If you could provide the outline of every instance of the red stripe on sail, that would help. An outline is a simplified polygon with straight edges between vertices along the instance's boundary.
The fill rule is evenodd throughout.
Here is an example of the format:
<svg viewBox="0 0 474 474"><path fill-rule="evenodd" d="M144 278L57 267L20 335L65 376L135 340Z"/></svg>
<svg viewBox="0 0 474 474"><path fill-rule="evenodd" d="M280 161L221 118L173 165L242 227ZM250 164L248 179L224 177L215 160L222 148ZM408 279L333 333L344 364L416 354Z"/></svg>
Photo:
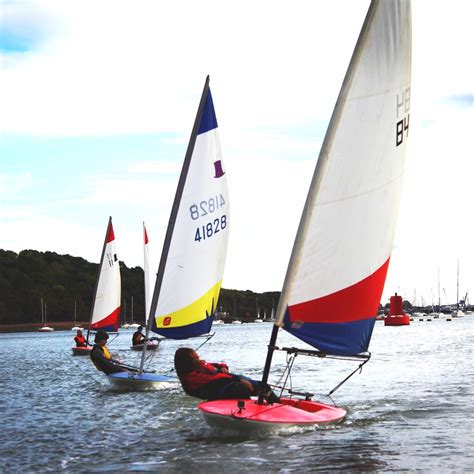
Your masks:
<svg viewBox="0 0 474 474"><path fill-rule="evenodd" d="M145 245L148 244L149 240L148 239L146 228L144 226L144 241Z"/></svg>
<svg viewBox="0 0 474 474"><path fill-rule="evenodd" d="M111 222L110 221L110 225L108 230L106 243L108 243L114 240L115 239L113 227Z"/></svg>
<svg viewBox="0 0 474 474"><path fill-rule="evenodd" d="M118 330L119 322L120 311L121 307L120 306L116 309L109 315L103 319L95 323L91 324L89 329L94 330L112 326L114 327L113 331L117 331Z"/></svg>
<svg viewBox="0 0 474 474"><path fill-rule="evenodd" d="M311 323L341 323L374 318L377 315L390 259L390 257L382 266L371 275L363 280L349 287L326 296L309 301L289 306L289 317L291 322L299 321Z"/></svg>

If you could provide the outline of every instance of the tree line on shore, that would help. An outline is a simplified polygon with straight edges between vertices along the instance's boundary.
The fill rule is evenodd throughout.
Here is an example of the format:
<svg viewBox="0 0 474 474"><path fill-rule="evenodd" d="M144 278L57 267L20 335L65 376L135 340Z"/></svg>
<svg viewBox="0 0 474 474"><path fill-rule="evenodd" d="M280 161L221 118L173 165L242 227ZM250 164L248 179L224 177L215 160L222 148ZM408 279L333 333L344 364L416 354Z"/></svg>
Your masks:
<svg viewBox="0 0 474 474"><path fill-rule="evenodd" d="M98 264L89 262L82 258L69 255L60 255L54 252L41 252L33 250L24 250L18 253L0 249L0 324L40 323L42 319L41 300L46 303L48 322L74 321L75 311L77 321L85 322L89 321L93 293L98 270ZM258 316L268 318L277 305L280 293L276 292L256 293L249 290L245 291L222 289L217 307L219 312L229 318L252 321ZM122 288L122 322L130 322L133 314L134 321L141 322L145 320L144 286L144 270L139 266L128 268L124 262L120 261Z"/></svg>

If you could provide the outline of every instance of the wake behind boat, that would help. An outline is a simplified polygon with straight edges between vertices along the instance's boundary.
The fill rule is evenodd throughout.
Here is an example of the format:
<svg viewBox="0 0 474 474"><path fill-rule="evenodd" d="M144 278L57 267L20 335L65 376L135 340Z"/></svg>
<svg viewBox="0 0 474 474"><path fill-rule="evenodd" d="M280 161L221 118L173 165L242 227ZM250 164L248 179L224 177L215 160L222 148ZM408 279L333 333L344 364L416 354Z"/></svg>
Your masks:
<svg viewBox="0 0 474 474"><path fill-rule="evenodd" d="M359 361L359 367L329 393L334 391L369 360L368 348L375 322L389 264L399 205L409 124L411 60L411 9L409 0L378 1L372 0L336 104L320 153L299 226L278 306L262 378L262 387L267 384L274 350L287 352L288 364L282 380L289 376L296 354L321 358L337 358ZM311 394L304 395L304 399L297 398L300 394L290 391L291 400L284 398L272 405L265 402L263 393L255 400L224 400L203 402L197 406L210 425L243 431L280 429L286 427L332 423L345 417L345 410L311 401ZM314 350L278 347L276 341L280 327L315 348Z"/></svg>

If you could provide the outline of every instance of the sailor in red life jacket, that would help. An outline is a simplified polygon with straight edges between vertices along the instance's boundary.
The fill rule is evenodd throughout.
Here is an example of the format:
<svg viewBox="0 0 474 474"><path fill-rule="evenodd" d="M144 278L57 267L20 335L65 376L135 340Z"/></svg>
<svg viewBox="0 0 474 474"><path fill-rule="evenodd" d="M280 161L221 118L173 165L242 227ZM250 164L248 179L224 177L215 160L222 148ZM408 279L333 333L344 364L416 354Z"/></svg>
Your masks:
<svg viewBox="0 0 474 474"><path fill-rule="evenodd" d="M206 400L231 399L237 398L248 399L253 395L257 395L260 389L261 383L244 376L237 375L230 373L227 365L223 363L210 363L200 359L198 355L193 349L187 348L181 348L176 351L174 360L176 371L185 392L189 395ZM267 385L264 391L268 402L273 403L278 401L278 398Z"/></svg>
<svg viewBox="0 0 474 474"><path fill-rule="evenodd" d="M76 337L75 335L74 340L76 343L76 347L87 347L87 344L85 339L81 330L77 330Z"/></svg>

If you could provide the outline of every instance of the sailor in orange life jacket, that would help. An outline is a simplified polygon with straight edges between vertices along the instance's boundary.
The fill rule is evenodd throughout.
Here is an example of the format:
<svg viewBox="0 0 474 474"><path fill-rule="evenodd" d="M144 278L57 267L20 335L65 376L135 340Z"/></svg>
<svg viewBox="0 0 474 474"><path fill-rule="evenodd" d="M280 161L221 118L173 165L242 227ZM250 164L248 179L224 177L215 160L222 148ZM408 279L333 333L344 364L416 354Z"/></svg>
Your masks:
<svg viewBox="0 0 474 474"><path fill-rule="evenodd" d="M221 363L210 363L200 359L198 355L193 349L187 348L181 348L176 351L174 361L176 371L185 392L189 395L206 400L233 399L248 399L253 395L258 395L262 387L261 382L259 382L247 377L230 373L227 364ZM264 388L264 396L268 403L274 403L279 401L279 399L270 388L267 384Z"/></svg>
<svg viewBox="0 0 474 474"><path fill-rule="evenodd" d="M127 372L128 370L122 366L121 366L119 361L113 360L106 346L107 341L109 336L105 331L100 330L96 333L94 341L95 343L90 353L90 357L97 369L103 372L108 375L113 373L120 372Z"/></svg>
<svg viewBox="0 0 474 474"><path fill-rule="evenodd" d="M76 347L87 347L86 341L81 330L77 330L76 337L75 335L74 340L76 343Z"/></svg>

